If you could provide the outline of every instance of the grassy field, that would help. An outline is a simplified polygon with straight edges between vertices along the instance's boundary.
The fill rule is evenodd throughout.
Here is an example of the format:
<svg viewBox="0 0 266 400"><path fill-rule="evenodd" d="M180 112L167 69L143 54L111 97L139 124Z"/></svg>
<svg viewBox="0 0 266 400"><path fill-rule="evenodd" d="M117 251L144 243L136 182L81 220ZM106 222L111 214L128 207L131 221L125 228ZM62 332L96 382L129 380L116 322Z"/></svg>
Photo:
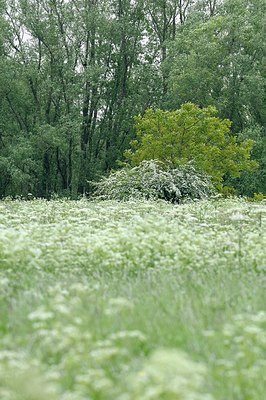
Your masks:
<svg viewBox="0 0 266 400"><path fill-rule="evenodd" d="M127 203L74 201L52 201L36 200L31 202L21 201L3 201L0 206L0 400L235 400L265 400L266 380L266 205L247 203L241 200L209 201L176 206L160 202L131 202Z"/></svg>

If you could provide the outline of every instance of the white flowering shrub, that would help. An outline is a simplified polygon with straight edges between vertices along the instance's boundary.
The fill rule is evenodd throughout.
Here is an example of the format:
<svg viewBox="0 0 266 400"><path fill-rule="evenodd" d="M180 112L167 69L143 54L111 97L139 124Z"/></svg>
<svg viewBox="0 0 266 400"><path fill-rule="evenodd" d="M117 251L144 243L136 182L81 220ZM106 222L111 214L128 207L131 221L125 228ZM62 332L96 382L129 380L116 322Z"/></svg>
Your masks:
<svg viewBox="0 0 266 400"><path fill-rule="evenodd" d="M193 165L189 164L173 169L166 168L163 163L155 160L149 161L144 161L138 166L132 168L128 167L112 173L107 177L102 178L100 182L94 182L93 185L96 188L95 195L105 199L123 200L138 199L150 199L154 200L161 199L174 203L178 203L185 199L201 199L206 198L214 191L210 179L203 173L197 171Z"/></svg>

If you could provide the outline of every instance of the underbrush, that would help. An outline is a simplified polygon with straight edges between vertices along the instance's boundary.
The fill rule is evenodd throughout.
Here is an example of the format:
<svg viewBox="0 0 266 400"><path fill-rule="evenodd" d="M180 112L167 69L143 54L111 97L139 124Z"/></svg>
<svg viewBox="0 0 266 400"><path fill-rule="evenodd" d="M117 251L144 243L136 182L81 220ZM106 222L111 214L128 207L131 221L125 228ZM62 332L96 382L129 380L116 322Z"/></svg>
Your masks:
<svg viewBox="0 0 266 400"><path fill-rule="evenodd" d="M203 201L177 206L164 202L135 201L120 203L113 201L94 202L80 201L5 201L0 203L0 398L4 400L108 400L202 400L232 400L249 399L264 400L266 388L266 294L266 248L266 206L241 200Z"/></svg>

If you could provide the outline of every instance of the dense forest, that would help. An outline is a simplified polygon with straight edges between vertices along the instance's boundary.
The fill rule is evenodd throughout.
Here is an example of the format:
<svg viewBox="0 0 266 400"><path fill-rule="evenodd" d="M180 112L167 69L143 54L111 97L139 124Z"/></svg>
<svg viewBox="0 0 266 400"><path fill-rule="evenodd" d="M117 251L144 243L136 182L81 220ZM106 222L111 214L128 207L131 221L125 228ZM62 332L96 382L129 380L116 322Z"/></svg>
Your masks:
<svg viewBox="0 0 266 400"><path fill-rule="evenodd" d="M54 194L73 197L90 191L90 182L119 167L118 160L122 160L136 134L135 117L144 115L147 109L177 110L186 102L194 103L201 108L209 106L217 107L219 118L227 118L232 121L231 130L239 143L249 139L255 140L251 156L259 164L255 171L243 171L240 177L227 177L228 184L234 187L238 194L251 196L254 192L266 194L266 56L265 45L266 23L266 0L0 0L0 197L32 194L32 196L49 197Z"/></svg>

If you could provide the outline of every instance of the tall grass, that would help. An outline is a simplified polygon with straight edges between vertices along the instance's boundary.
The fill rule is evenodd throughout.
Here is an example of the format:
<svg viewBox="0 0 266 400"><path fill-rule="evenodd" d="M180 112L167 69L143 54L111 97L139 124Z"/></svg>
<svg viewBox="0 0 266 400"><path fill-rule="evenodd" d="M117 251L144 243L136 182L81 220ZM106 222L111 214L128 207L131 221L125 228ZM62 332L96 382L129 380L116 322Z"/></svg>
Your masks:
<svg viewBox="0 0 266 400"><path fill-rule="evenodd" d="M32 202L16 201L0 202L0 398L4 400L99 400L162 400L222 400L265 399L266 378L266 205L250 204L242 200L206 201L175 206L162 202L91 202L51 201L37 200Z"/></svg>

